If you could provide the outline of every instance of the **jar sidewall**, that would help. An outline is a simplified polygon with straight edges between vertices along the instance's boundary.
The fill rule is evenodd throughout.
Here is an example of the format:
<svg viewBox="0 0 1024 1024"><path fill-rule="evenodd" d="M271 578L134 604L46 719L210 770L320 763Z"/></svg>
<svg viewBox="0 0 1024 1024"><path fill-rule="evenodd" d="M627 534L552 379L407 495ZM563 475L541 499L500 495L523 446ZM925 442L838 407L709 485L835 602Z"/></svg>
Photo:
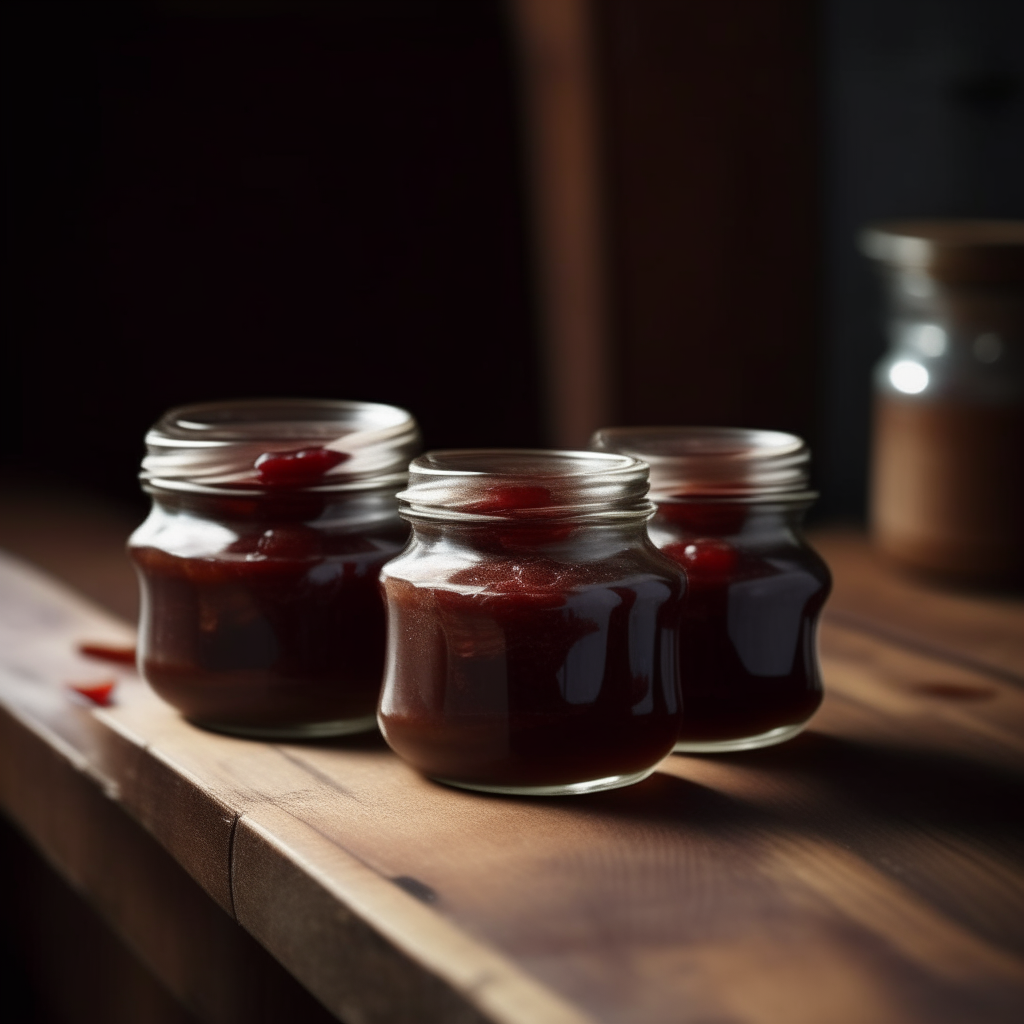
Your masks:
<svg viewBox="0 0 1024 1024"><path fill-rule="evenodd" d="M793 502L708 502L664 503L650 523L650 533L656 547L662 548L666 543L707 537L723 540L742 550L757 548L769 544L782 548L811 549L804 531L804 521L808 512L816 501L816 497ZM663 510L670 505L686 505L697 514L687 524ZM723 507L735 514L736 526L716 529L714 525L716 514ZM699 512L709 510L706 520L702 522Z"/></svg>

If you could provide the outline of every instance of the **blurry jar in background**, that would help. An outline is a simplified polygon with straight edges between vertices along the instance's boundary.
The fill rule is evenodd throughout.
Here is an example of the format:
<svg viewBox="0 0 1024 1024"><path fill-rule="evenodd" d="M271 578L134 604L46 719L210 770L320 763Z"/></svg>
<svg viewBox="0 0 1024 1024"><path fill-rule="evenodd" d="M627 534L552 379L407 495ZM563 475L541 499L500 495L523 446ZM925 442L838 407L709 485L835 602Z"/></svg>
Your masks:
<svg viewBox="0 0 1024 1024"><path fill-rule="evenodd" d="M677 752L708 753L753 749L781 743L799 734L823 700L816 646L816 624L832 583L828 568L802 536L802 519L817 495L808 488L810 453L801 438L781 432L722 427L603 428L593 436L590 447L633 455L650 464L651 496L658 509L648 528L654 545L684 569L688 580L679 639L679 666L684 718L676 748Z"/></svg>
<svg viewBox="0 0 1024 1024"><path fill-rule="evenodd" d="M1024 222L976 221L924 221L883 224L867 229L861 242L865 253L883 264L890 300L889 329L891 348L876 370L871 502L872 533L878 548L902 564L966 583L1005 583L1024 576Z"/></svg>
<svg viewBox="0 0 1024 1024"><path fill-rule="evenodd" d="M408 462L419 446L417 423L402 409L373 403L305 400L255 400L203 404L171 410L149 431L141 478L154 503L150 516L133 534L128 547L139 574L142 596L139 636L139 669L157 693L193 722L226 732L266 738L328 736L373 729L384 663L385 621L378 580L381 565L404 547L409 531L398 515L396 491L406 483Z"/></svg>

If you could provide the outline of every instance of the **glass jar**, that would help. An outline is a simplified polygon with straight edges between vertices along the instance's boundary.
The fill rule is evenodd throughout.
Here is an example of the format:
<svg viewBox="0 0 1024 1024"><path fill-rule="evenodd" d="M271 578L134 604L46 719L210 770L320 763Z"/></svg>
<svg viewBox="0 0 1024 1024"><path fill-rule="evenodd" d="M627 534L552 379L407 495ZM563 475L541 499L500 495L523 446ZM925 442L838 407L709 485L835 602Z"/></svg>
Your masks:
<svg viewBox="0 0 1024 1024"><path fill-rule="evenodd" d="M590 442L595 449L624 452L647 461L651 468L651 496L658 508L649 528L653 543L685 571L688 579L678 661L685 714L676 751L696 753L737 751L779 744L800 733L821 702L822 688L816 646L816 624L832 583L828 567L802 536L801 521L817 495L808 489L809 450L800 438L780 432L719 427L604 428Z"/></svg>
<svg viewBox="0 0 1024 1024"><path fill-rule="evenodd" d="M307 400L252 400L193 405L169 411L149 432L141 479L153 502L151 514L128 541L143 592L138 651L140 671L157 692L191 721L216 730L257 737L306 737L336 735L372 729L382 676L385 639L384 611L377 580L381 565L404 547L409 529L397 514L396 491L407 481L406 465L420 442L415 420L404 410L374 403Z"/></svg>
<svg viewBox="0 0 1024 1024"><path fill-rule="evenodd" d="M872 534L881 551L907 566L967 583L1005 583L1024 579L1024 222L935 221L883 224L867 231L863 240L865 251L883 265L890 299L890 350L876 369L871 502Z"/></svg>
<svg viewBox="0 0 1024 1024"><path fill-rule="evenodd" d="M647 499L647 466L631 457L583 452L479 450L430 452L411 463L409 488L399 495L402 515L413 525L410 545L381 572L388 610L388 650L379 721L387 742L404 760L435 780L471 789L510 794L559 795L611 789L643 780L674 745L681 715L674 658L683 575L650 544L645 527L654 507Z"/></svg>

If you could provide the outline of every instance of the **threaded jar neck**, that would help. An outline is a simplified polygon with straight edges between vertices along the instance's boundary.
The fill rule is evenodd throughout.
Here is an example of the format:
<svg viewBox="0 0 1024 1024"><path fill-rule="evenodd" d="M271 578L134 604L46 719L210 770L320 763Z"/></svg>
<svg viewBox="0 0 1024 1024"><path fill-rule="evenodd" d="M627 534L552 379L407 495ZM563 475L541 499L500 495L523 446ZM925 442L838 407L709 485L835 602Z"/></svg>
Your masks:
<svg viewBox="0 0 1024 1024"><path fill-rule="evenodd" d="M654 505L645 497L648 489L648 466L642 461L627 455L580 451L554 451L507 449L432 451L414 460L409 467L409 487L398 494L401 515L411 520L438 520L473 523L552 520L579 522L643 521L654 513Z"/></svg>
<svg viewBox="0 0 1024 1024"><path fill-rule="evenodd" d="M756 501L810 501L816 496L809 488L810 451L804 441L795 435L774 431L727 427L624 427L602 429L593 435L590 444L594 450L622 453L649 463L651 497L656 501L719 500Z"/></svg>
<svg viewBox="0 0 1024 1024"><path fill-rule="evenodd" d="M146 435L147 452L140 475L145 489L235 494L290 491L337 492L402 486L406 479L406 465L421 444L417 423L407 411L388 405L355 401L300 399L258 399L198 404L170 409Z"/></svg>

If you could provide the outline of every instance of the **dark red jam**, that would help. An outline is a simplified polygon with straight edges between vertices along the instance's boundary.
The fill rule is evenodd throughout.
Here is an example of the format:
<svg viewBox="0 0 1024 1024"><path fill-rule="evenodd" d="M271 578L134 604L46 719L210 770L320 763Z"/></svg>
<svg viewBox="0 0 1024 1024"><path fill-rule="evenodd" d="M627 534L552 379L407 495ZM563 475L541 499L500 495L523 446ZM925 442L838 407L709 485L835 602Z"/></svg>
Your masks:
<svg viewBox="0 0 1024 1024"><path fill-rule="evenodd" d="M290 490L278 479L272 499L154 493L154 513L133 538L130 549L142 582L144 602L140 640L142 673L158 693L193 721L217 727L275 731L334 722L373 719L382 678L385 636L384 610L377 582L381 566L403 548L409 529L393 514L353 525L350 504L361 499L317 496Z"/></svg>
<svg viewBox="0 0 1024 1024"><path fill-rule="evenodd" d="M116 680L111 679L91 682L69 683L71 689L94 704L103 707L111 705L113 692L116 686Z"/></svg>
<svg viewBox="0 0 1024 1024"><path fill-rule="evenodd" d="M109 661L126 665L135 666L137 657L136 648L97 642L82 642L77 645L77 650L82 655L100 660Z"/></svg>
<svg viewBox="0 0 1024 1024"><path fill-rule="evenodd" d="M413 544L382 575L389 617L389 658L379 719L388 743L407 761L431 778L485 787L522 789L560 786L647 772L672 748L678 733L680 712L674 660L683 579L648 545L642 520L627 527L561 523L538 511L549 504L546 489L525 487L493 489L466 509L507 514L503 522L464 524L414 522Z"/></svg>
<svg viewBox="0 0 1024 1024"><path fill-rule="evenodd" d="M323 479L325 473L349 460L349 454L322 447L312 447L292 451L263 453L255 461L254 465L258 478L263 485L275 487L293 487L314 485Z"/></svg>
<svg viewBox="0 0 1024 1024"><path fill-rule="evenodd" d="M680 635L679 668L685 710L680 737L682 744L738 740L805 723L823 698L815 647L816 622L830 589L830 574L823 560L800 539L796 529L802 509L787 511L785 506L690 500L678 503L663 501L651 526L651 537L660 549L686 571L688 583Z"/></svg>

